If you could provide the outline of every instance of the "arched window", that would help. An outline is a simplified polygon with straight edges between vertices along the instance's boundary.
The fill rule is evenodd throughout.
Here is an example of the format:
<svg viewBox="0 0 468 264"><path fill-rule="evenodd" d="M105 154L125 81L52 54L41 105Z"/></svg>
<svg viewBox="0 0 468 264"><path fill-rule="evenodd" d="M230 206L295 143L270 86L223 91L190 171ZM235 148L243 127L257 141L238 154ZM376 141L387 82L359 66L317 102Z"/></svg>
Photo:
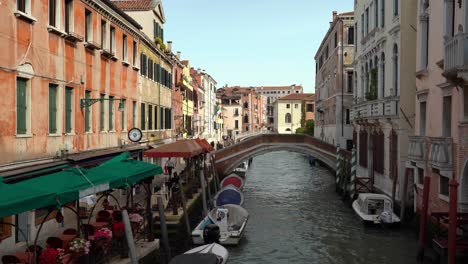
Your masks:
<svg viewBox="0 0 468 264"><path fill-rule="evenodd" d="M394 95L397 96L398 94L398 83L399 75L398 70L399 72L399 62L398 64L399 59L398 52L398 48L397 44L394 44L393 51L393 81Z"/></svg>
<svg viewBox="0 0 468 264"><path fill-rule="evenodd" d="M291 114L290 113L286 113L285 118L285 123L291 123Z"/></svg>
<svg viewBox="0 0 468 264"><path fill-rule="evenodd" d="M247 114L245 114L244 117L244 123L248 123L249 122L249 118Z"/></svg>
<svg viewBox="0 0 468 264"><path fill-rule="evenodd" d="M385 54L386 53L382 52L381 57L381 87L380 85L381 91L381 98L385 97L385 74L386 76L385 69Z"/></svg>

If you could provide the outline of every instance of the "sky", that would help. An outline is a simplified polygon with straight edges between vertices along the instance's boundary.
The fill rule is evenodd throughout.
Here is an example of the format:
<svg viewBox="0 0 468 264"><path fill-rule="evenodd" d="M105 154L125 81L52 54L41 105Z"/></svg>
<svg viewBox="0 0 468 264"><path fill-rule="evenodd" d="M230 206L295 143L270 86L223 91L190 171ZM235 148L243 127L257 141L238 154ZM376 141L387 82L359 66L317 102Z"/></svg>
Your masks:
<svg viewBox="0 0 468 264"><path fill-rule="evenodd" d="M181 60L190 60L190 65L195 68L205 69L217 82L219 88L225 85L232 86L278 86L295 84L304 86L304 92L314 92L315 80L315 63L314 56L329 27L329 23L332 19L332 11L335 10L339 13L353 11L354 0L222 0L163 0L163 4L166 20L164 27L165 41L173 41L172 52L181 51Z"/></svg>

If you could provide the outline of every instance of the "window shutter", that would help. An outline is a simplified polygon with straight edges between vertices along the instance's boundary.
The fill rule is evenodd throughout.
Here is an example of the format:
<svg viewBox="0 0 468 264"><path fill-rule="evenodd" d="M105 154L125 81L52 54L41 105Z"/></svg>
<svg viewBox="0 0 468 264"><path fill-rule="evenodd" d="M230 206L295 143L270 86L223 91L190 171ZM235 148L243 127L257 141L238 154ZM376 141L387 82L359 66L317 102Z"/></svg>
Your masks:
<svg viewBox="0 0 468 264"><path fill-rule="evenodd" d="M154 72L154 81L157 82L158 81L157 76L157 69L158 65L155 61L153 70Z"/></svg>
<svg viewBox="0 0 468 264"><path fill-rule="evenodd" d="M173 74L169 73L169 87L171 90L173 85L172 84L172 75Z"/></svg>
<svg viewBox="0 0 468 264"><path fill-rule="evenodd" d="M155 68L156 76L156 80L159 84L161 82L160 79L160 65L158 64L156 64L156 70Z"/></svg>
<svg viewBox="0 0 468 264"><path fill-rule="evenodd" d="M115 98L111 97L109 99L109 121L108 119L109 125L109 130L112 131L114 130L114 102L113 104L114 99Z"/></svg>
<svg viewBox="0 0 468 264"><path fill-rule="evenodd" d="M160 108L160 128L162 129L164 125L163 121L164 121L163 115L164 111L164 110L161 106Z"/></svg>
<svg viewBox="0 0 468 264"><path fill-rule="evenodd" d="M161 33L160 37L164 42L164 31L162 27L160 30L160 35Z"/></svg>
<svg viewBox="0 0 468 264"><path fill-rule="evenodd" d="M26 113L27 109L26 100L26 89L27 79L19 78L17 78L17 134L24 134L27 132L26 125Z"/></svg>
<svg viewBox="0 0 468 264"><path fill-rule="evenodd" d="M105 129L104 118L105 120L105 101L103 100L101 100L100 105L100 131L104 131ZM100 96L100 99L104 99L105 97L102 93Z"/></svg>
<svg viewBox="0 0 468 264"><path fill-rule="evenodd" d="M56 133L57 131L56 121L57 105L56 100L57 86L50 83L49 88L49 133Z"/></svg>
<svg viewBox="0 0 468 264"><path fill-rule="evenodd" d="M65 108L65 112L66 116L65 117L66 133L70 133L72 129L72 94L73 90L70 88L66 88Z"/></svg>
<svg viewBox="0 0 468 264"><path fill-rule="evenodd" d="M148 126L148 130L153 130L153 107L154 106L150 105L148 107L148 121L149 119Z"/></svg>
<svg viewBox="0 0 468 264"><path fill-rule="evenodd" d="M144 55L142 52L140 55L140 68L142 76L143 74L143 67L144 61L143 63L144 59Z"/></svg>
<svg viewBox="0 0 468 264"><path fill-rule="evenodd" d="M158 128L158 108L156 105L154 108L154 118L155 122L154 120L155 126L155 130L159 129Z"/></svg>
<svg viewBox="0 0 468 264"><path fill-rule="evenodd" d="M145 115L146 111L145 108L145 104L143 103L141 103L141 130L146 130L145 121L146 121L145 118L146 118Z"/></svg>

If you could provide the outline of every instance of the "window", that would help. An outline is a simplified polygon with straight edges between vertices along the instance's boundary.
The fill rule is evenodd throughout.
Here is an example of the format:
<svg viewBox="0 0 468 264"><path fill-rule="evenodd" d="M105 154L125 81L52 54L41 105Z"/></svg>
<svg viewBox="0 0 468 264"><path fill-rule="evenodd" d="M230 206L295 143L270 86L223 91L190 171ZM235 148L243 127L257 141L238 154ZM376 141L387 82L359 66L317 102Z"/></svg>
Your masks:
<svg viewBox="0 0 468 264"><path fill-rule="evenodd" d="M298 104L296 104L294 105L295 109L298 109Z"/></svg>
<svg viewBox="0 0 468 264"><path fill-rule="evenodd" d="M325 52L325 61L329 56L329 47L327 44Z"/></svg>
<svg viewBox="0 0 468 264"><path fill-rule="evenodd" d="M101 98L100 105L100 132L105 131L105 101L102 99L105 99L105 95L104 94L100 94L100 100Z"/></svg>
<svg viewBox="0 0 468 264"><path fill-rule="evenodd" d="M353 43L354 45L354 49L357 50L358 42L358 24L356 21L354 28L356 32L356 34L354 34L354 43ZM354 33L354 29L353 32Z"/></svg>
<svg viewBox="0 0 468 264"><path fill-rule="evenodd" d="M399 68L398 62L399 58L398 53L398 47L395 43L393 50L393 82L394 92L394 96L397 96L398 94L398 90Z"/></svg>
<svg viewBox="0 0 468 264"><path fill-rule="evenodd" d="M286 113L285 118L285 123L289 123L287 124L291 123L291 114L290 113Z"/></svg>
<svg viewBox="0 0 468 264"><path fill-rule="evenodd" d="M157 106L155 106L154 109L154 127L156 131L158 128L158 111L159 111Z"/></svg>
<svg viewBox="0 0 468 264"><path fill-rule="evenodd" d="M366 36L369 32L369 11L368 7L365 11L365 30Z"/></svg>
<svg viewBox="0 0 468 264"><path fill-rule="evenodd" d="M378 27L379 19L378 17L379 13L378 2L381 0L375 0L374 5L374 13L375 17L374 26L376 28Z"/></svg>
<svg viewBox="0 0 468 264"><path fill-rule="evenodd" d="M137 119L136 121L137 117L137 104L134 100L134 102L132 102L132 127L134 128L136 127Z"/></svg>
<svg viewBox="0 0 468 264"><path fill-rule="evenodd" d="M153 130L153 107L152 105L148 105L148 130Z"/></svg>
<svg viewBox="0 0 468 264"><path fill-rule="evenodd" d="M353 45L354 43L354 27L352 26L351 25L348 29L348 43L349 45Z"/></svg>
<svg viewBox="0 0 468 264"><path fill-rule="evenodd" d="M59 1L55 0L49 0L49 25L54 27L58 27L59 18L60 10L59 6L60 0Z"/></svg>
<svg viewBox="0 0 468 264"><path fill-rule="evenodd" d="M91 116L91 106L89 107L85 107L85 132L91 132L91 124L90 120ZM91 91L85 91L85 99L90 99L91 97Z"/></svg>
<svg viewBox="0 0 468 264"><path fill-rule="evenodd" d="M420 102L420 119L419 126L420 136L425 136L426 120L426 102Z"/></svg>
<svg viewBox="0 0 468 264"><path fill-rule="evenodd" d="M359 156L359 165L362 167L367 168L367 147L368 135L366 131L362 130L359 133L359 150L358 148Z"/></svg>
<svg viewBox="0 0 468 264"><path fill-rule="evenodd" d="M109 105L109 118L108 123L109 127L108 130L110 131L114 131L114 96L109 96L109 101L108 99Z"/></svg>
<svg viewBox="0 0 468 264"><path fill-rule="evenodd" d="M451 129L452 123L451 125L452 113L452 100L451 96L444 96L443 99L443 107L442 112L443 110L442 129L443 137L451 137Z"/></svg>
<svg viewBox="0 0 468 264"><path fill-rule="evenodd" d="M121 112L121 131L125 131L127 130L126 127L126 100L124 99L123 98L120 104L119 105L119 109ZM121 104L122 104L123 108L121 110L120 105Z"/></svg>
<svg viewBox="0 0 468 264"><path fill-rule="evenodd" d="M337 46L338 41L337 32L335 32L334 37L334 48L338 47Z"/></svg>
<svg viewBox="0 0 468 264"><path fill-rule="evenodd" d="M381 86L380 84L381 90L381 98L384 98L385 96L385 78L386 74L385 67L385 53L382 53L381 56Z"/></svg>
<svg viewBox="0 0 468 264"><path fill-rule="evenodd" d="M314 105L312 104L307 104L306 107L306 111L309 112L314 112Z"/></svg>
<svg viewBox="0 0 468 264"><path fill-rule="evenodd" d="M235 125L234 129L239 129L239 125L238 120L235 120Z"/></svg>
<svg viewBox="0 0 468 264"><path fill-rule="evenodd" d="M399 6L398 1L400 0L393 0L393 12L394 16L398 16L399 14Z"/></svg>
<svg viewBox="0 0 468 264"><path fill-rule="evenodd" d="M92 21L92 15L91 11L87 10L85 10L85 41L87 42L92 41L93 30Z"/></svg>
<svg viewBox="0 0 468 264"><path fill-rule="evenodd" d="M424 183L424 169L420 168L417 168L417 173L418 173L417 177L418 181L418 184L423 185Z"/></svg>
<svg viewBox="0 0 468 264"><path fill-rule="evenodd" d="M346 124L350 124L350 110L348 109L346 109Z"/></svg>
<svg viewBox="0 0 468 264"><path fill-rule="evenodd" d="M55 84L49 84L49 134L53 134L57 133L57 98L58 86Z"/></svg>
<svg viewBox="0 0 468 264"><path fill-rule="evenodd" d="M73 119L74 110L73 112L74 104L74 99L73 92L74 92L73 88L67 87L66 86L65 93L65 132L68 133L72 133L73 127Z"/></svg>
<svg viewBox="0 0 468 264"><path fill-rule="evenodd" d="M361 38L364 38L365 34L365 30L364 32L365 26L365 21L364 14L365 13L361 14L361 22L362 20L361 25L362 25L361 28Z"/></svg>
<svg viewBox="0 0 468 264"><path fill-rule="evenodd" d="M146 123L146 118L145 114L146 114L145 104L143 103L141 103L141 130L146 130L146 126L145 121Z"/></svg>
<svg viewBox="0 0 468 264"><path fill-rule="evenodd" d="M17 10L22 12L25 13L29 13L26 7L27 4L29 4L29 1L27 0L17 0Z"/></svg>
<svg viewBox="0 0 468 264"><path fill-rule="evenodd" d="M17 77L17 103L16 101L17 111L16 124L17 126L16 131L18 135L22 134L26 134L29 130L29 119L30 115L29 98L29 89L28 84L29 80L24 78Z"/></svg>
<svg viewBox="0 0 468 264"><path fill-rule="evenodd" d="M245 114L244 117L244 123L248 123L249 122L249 118L247 114Z"/></svg>
<svg viewBox="0 0 468 264"><path fill-rule="evenodd" d="M446 176L439 175L439 194L448 197L449 195L449 178L445 177Z"/></svg>
<svg viewBox="0 0 468 264"><path fill-rule="evenodd" d="M110 49L111 53L115 54L116 50L116 34L115 27L111 26L110 29Z"/></svg>
<svg viewBox="0 0 468 264"><path fill-rule="evenodd" d="M134 66L138 65L136 64L137 52L137 45L136 41L133 41L133 45L132 46L133 50L131 51L133 51L132 60Z"/></svg>
<svg viewBox="0 0 468 264"><path fill-rule="evenodd" d="M159 120L160 121L159 124L160 124L159 127L161 129L163 129L164 123L164 117L163 119L164 113L164 108L162 107L158 108L160 109Z"/></svg>
<svg viewBox="0 0 468 264"><path fill-rule="evenodd" d="M122 48L122 59L123 61L127 61L128 60L127 55L127 45L128 45L127 41L127 37L124 33L123 37Z"/></svg>
<svg viewBox="0 0 468 264"><path fill-rule="evenodd" d="M5 239L11 236L11 229L12 229L10 225L5 225L2 223L11 223L12 219L10 215L9 217L1 218L0 219L0 239Z"/></svg>
<svg viewBox="0 0 468 264"><path fill-rule="evenodd" d="M353 73L352 71L348 71L347 74L347 91L348 93L352 93L353 91Z"/></svg>
<svg viewBox="0 0 468 264"><path fill-rule="evenodd" d="M107 47L107 25L106 21L102 20L101 23L101 45L102 49L108 48Z"/></svg>
<svg viewBox="0 0 468 264"><path fill-rule="evenodd" d="M141 62L140 72L142 76L146 76L147 74L147 58L145 54L141 53L140 64Z"/></svg>
<svg viewBox="0 0 468 264"><path fill-rule="evenodd" d="M380 24L381 22L381 27L384 28L385 26L385 0L380 0L382 1L380 7L381 16L380 17L381 21Z"/></svg>
<svg viewBox="0 0 468 264"><path fill-rule="evenodd" d="M73 5L73 0L65 0L65 32L68 33L72 32L74 28L73 21L73 17L74 12Z"/></svg>
<svg viewBox="0 0 468 264"><path fill-rule="evenodd" d="M167 121L167 129L172 129L172 109L167 109L167 116L166 121L167 119L166 123Z"/></svg>
<svg viewBox="0 0 468 264"><path fill-rule="evenodd" d="M289 109L290 109L290 104L286 104L286 108Z"/></svg>
<svg viewBox="0 0 468 264"><path fill-rule="evenodd" d="M148 79L149 79L153 80L154 78L153 77L154 73L153 68L153 63L152 59L148 59L148 69L147 73Z"/></svg>
<svg viewBox="0 0 468 264"><path fill-rule="evenodd" d="M428 63L428 55L429 35L429 17L426 10L424 10L422 15L420 17L420 22L421 28L420 30L421 48L419 49L421 53L420 56L420 70L425 69L427 69Z"/></svg>

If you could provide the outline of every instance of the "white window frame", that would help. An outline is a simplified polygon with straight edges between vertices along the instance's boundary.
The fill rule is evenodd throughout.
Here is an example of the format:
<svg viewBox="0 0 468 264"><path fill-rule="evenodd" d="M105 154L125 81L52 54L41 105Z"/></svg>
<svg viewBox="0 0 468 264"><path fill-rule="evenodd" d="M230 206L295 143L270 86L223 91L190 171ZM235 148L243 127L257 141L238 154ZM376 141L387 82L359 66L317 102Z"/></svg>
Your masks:
<svg viewBox="0 0 468 264"><path fill-rule="evenodd" d="M62 22L61 24L62 18L62 0L55 0L55 25L51 25L50 16L50 11L49 9L51 0L49 0L48 3L48 23L49 27L51 27L59 30L62 29Z"/></svg>
<svg viewBox="0 0 468 264"><path fill-rule="evenodd" d="M128 36L125 34L123 34L122 39L122 53L123 57L122 60L126 62L128 62Z"/></svg>
<svg viewBox="0 0 468 264"><path fill-rule="evenodd" d="M85 24L84 22L85 30L85 40L88 42L90 42L94 40L93 20L93 13L91 10L85 9ZM86 14L87 11L89 11L90 17L90 21L88 21ZM85 29L88 28L88 30ZM89 26L88 24L89 22ZM86 34L87 33L89 34Z"/></svg>
<svg viewBox="0 0 468 264"><path fill-rule="evenodd" d="M110 28L110 32L109 47L110 51L116 55L116 28L111 25Z"/></svg>

